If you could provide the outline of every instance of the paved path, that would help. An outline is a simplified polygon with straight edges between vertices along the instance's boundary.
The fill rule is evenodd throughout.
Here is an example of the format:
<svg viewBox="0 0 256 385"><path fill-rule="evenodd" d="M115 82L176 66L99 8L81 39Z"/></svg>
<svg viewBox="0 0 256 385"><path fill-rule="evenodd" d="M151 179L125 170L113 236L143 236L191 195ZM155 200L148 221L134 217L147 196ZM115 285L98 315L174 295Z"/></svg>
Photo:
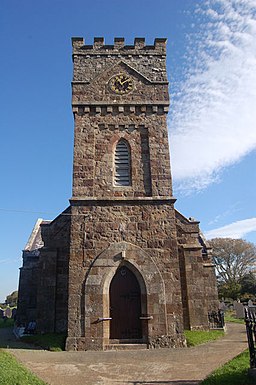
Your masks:
<svg viewBox="0 0 256 385"><path fill-rule="evenodd" d="M228 325L228 331L223 339L215 341L192 348L129 351L85 352L50 352L41 350L19 349L9 349L15 356L20 361L42 379L51 385L149 385L195 385L215 369L229 360L247 348L245 326L233 323Z"/></svg>

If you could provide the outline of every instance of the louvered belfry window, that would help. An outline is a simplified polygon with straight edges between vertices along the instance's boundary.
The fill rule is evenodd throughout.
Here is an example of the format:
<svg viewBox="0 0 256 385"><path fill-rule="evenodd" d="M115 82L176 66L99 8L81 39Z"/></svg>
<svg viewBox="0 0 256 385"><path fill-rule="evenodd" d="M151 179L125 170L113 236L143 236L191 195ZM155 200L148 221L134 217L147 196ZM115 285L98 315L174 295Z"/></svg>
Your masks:
<svg viewBox="0 0 256 385"><path fill-rule="evenodd" d="M130 149L129 145L125 140L121 139L117 144L116 146L115 153L115 176L114 180L116 186L130 186L131 184L131 169L130 162Z"/></svg>

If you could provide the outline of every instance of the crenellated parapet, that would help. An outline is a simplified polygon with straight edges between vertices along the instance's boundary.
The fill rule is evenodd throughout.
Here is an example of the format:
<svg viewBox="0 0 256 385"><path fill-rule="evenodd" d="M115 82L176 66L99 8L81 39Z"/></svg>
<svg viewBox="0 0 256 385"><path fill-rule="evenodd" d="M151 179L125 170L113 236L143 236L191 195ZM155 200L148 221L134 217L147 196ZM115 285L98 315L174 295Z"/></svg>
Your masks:
<svg viewBox="0 0 256 385"><path fill-rule="evenodd" d="M118 53L122 50L122 53L128 53L132 54L136 53L145 54L150 54L165 55L166 51L166 46L167 38L155 38L153 45L145 45L145 38L137 37L134 40L134 45L125 45L125 39L122 37L114 37L114 45L109 45L105 44L103 37L95 37L93 45L85 44L84 38L80 37L72 37L73 54L77 54L81 55L90 53L105 54L105 55L111 52L111 54Z"/></svg>
<svg viewBox="0 0 256 385"><path fill-rule="evenodd" d="M169 99L168 86L168 82L166 70L166 38L156 38L153 45L145 45L145 38L134 38L134 45L125 45L125 41L122 37L114 39L114 45L108 45L104 44L104 38L95 36L93 45L85 45L84 39L79 37L72 38L74 68L72 86L72 103L75 113L80 106L86 106L82 112L99 113L112 113L115 109L115 105L118 105L118 114L127 107L131 113L135 112L142 113L146 111L153 114L157 113L159 114L168 112ZM129 80L130 88L127 93L113 89L113 83L118 76ZM104 106L108 106L106 112Z"/></svg>

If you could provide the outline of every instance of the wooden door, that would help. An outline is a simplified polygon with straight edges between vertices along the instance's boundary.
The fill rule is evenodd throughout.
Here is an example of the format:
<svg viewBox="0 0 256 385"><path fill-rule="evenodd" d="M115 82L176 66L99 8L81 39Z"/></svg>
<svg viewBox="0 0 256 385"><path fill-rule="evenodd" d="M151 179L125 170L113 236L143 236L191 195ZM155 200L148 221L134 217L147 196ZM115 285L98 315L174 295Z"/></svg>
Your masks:
<svg viewBox="0 0 256 385"><path fill-rule="evenodd" d="M142 330L140 317L141 315L141 292L139 284L134 274L125 266L123 266L118 269L111 282L110 287L110 316L112 319L110 322L110 339L142 339Z"/></svg>

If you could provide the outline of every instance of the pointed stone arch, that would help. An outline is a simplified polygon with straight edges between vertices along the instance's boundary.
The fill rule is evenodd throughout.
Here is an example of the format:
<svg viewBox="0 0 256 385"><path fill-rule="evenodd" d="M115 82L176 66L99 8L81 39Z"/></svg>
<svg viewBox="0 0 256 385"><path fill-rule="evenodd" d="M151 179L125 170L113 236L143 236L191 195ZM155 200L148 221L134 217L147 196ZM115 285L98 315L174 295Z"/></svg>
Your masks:
<svg viewBox="0 0 256 385"><path fill-rule="evenodd" d="M108 302L107 307L111 319L109 323L109 337L112 342L114 339L125 340L131 343L131 340L138 342L138 340L145 342L147 341L147 329L143 328L144 324L142 320L143 315L145 316L147 305L147 298L145 288L144 279L138 271L133 265L125 261L120 264L110 283L109 288L108 295L105 296ZM144 287L144 295L142 291Z"/></svg>
<svg viewBox="0 0 256 385"><path fill-rule="evenodd" d="M111 245L97 256L91 265L89 272L85 279L84 286L84 304L80 304L84 307L84 322L85 328L84 335L91 335L92 339L85 341L89 349L96 345L100 349L109 344L110 330L109 291L111 282L118 268L122 266L127 266L137 278L141 292L141 315L144 319L142 328L143 332L142 342L148 342L148 338L154 328L154 323L159 323L159 317L161 320L161 324L165 326L166 334L168 334L167 321L166 306L165 285L161 274L152 256L147 253L139 247L124 241Z"/></svg>

